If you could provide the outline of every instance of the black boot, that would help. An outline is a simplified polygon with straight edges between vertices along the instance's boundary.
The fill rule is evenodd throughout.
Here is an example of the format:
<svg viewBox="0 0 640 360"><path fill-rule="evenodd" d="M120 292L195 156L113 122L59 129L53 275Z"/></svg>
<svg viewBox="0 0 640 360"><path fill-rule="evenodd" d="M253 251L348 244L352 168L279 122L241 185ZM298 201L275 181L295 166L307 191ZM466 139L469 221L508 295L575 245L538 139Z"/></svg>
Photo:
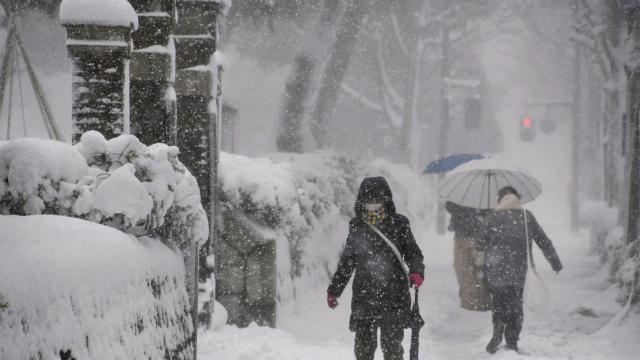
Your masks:
<svg viewBox="0 0 640 360"><path fill-rule="evenodd" d="M501 320L494 319L493 324L493 336L486 348L486 351L491 354L494 354L497 350L502 341L505 325Z"/></svg>
<svg viewBox="0 0 640 360"><path fill-rule="evenodd" d="M512 350L518 353L518 347L517 342L513 341L511 342L507 342L506 346L504 347L508 350Z"/></svg>

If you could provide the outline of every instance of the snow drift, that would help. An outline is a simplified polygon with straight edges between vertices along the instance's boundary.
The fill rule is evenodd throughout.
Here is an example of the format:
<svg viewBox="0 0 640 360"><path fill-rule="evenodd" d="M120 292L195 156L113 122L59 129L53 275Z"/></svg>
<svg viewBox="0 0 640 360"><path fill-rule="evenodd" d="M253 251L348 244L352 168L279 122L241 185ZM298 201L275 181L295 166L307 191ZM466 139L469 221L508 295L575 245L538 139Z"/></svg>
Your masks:
<svg viewBox="0 0 640 360"><path fill-rule="evenodd" d="M180 253L170 249L158 241L146 238L138 240L115 229L78 219L52 215L0 216L0 227L5 235L0 242L0 289L6 308L0 310L0 359L60 359L62 352L79 359L135 359L190 358L193 350L191 346L192 321L189 315L189 301L185 288L184 266Z"/></svg>

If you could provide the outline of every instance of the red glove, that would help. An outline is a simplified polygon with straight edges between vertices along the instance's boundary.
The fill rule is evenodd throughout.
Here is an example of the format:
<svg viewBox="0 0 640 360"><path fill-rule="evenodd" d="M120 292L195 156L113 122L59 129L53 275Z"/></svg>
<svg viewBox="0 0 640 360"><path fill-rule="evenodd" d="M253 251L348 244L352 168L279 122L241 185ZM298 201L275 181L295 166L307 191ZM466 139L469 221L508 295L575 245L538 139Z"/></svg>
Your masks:
<svg viewBox="0 0 640 360"><path fill-rule="evenodd" d="M419 288L422 284L423 283L423 279L421 275L417 273L410 273L408 277L411 284L415 286L415 288Z"/></svg>
<svg viewBox="0 0 640 360"><path fill-rule="evenodd" d="M328 305L331 309L335 309L338 305L337 297L331 294L328 294L327 297L327 303Z"/></svg>

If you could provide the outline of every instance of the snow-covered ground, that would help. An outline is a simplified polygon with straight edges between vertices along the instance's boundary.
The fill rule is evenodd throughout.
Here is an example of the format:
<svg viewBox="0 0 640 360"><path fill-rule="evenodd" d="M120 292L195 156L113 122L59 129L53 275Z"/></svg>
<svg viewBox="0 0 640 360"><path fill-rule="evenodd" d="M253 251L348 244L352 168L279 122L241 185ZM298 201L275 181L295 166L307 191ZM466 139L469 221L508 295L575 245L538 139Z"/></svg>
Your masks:
<svg viewBox="0 0 640 360"><path fill-rule="evenodd" d="M571 233L566 223L549 224L546 228L565 264L565 270L558 275L552 272L538 251L537 256L541 274L551 292L551 303L547 312L539 315L526 312L520 344L522 354L532 359L635 359L640 350L637 334L640 330L640 315L632 314L621 323L615 316L622 309L614 300L617 290L608 288L606 268L602 268L596 257L588 254L589 244L587 232ZM244 329L228 326L199 333L199 358L204 360L227 359L247 360L352 359L353 334L347 328L351 294L347 290L340 300L340 307L331 311L325 304L325 287L307 291L294 305L279 313L277 329L254 326ZM516 359L521 357L512 352L502 350L492 357L483 350L491 335L490 312L480 313L463 310L458 306L457 287L452 265L451 235L439 236L426 234L415 234L426 257L427 272L425 284L421 290L421 311L427 322L421 333L421 359ZM405 350L408 354L410 331L405 332ZM375 359L383 359L379 349Z"/></svg>

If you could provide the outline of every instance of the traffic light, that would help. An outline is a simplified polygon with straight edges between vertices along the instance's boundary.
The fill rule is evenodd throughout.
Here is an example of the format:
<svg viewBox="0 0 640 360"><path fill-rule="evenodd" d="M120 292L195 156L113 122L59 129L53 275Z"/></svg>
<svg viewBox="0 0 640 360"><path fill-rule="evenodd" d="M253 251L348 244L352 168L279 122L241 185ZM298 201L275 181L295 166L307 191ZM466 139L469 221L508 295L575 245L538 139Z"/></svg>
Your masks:
<svg viewBox="0 0 640 360"><path fill-rule="evenodd" d="M520 139L523 141L533 141L535 138L535 126L534 121L532 117L528 115L521 117L519 124L520 130Z"/></svg>
<svg viewBox="0 0 640 360"><path fill-rule="evenodd" d="M467 97L464 104L465 108L464 120L465 122L465 127L471 129L477 129L481 126L482 116L482 102L480 98L474 97Z"/></svg>

